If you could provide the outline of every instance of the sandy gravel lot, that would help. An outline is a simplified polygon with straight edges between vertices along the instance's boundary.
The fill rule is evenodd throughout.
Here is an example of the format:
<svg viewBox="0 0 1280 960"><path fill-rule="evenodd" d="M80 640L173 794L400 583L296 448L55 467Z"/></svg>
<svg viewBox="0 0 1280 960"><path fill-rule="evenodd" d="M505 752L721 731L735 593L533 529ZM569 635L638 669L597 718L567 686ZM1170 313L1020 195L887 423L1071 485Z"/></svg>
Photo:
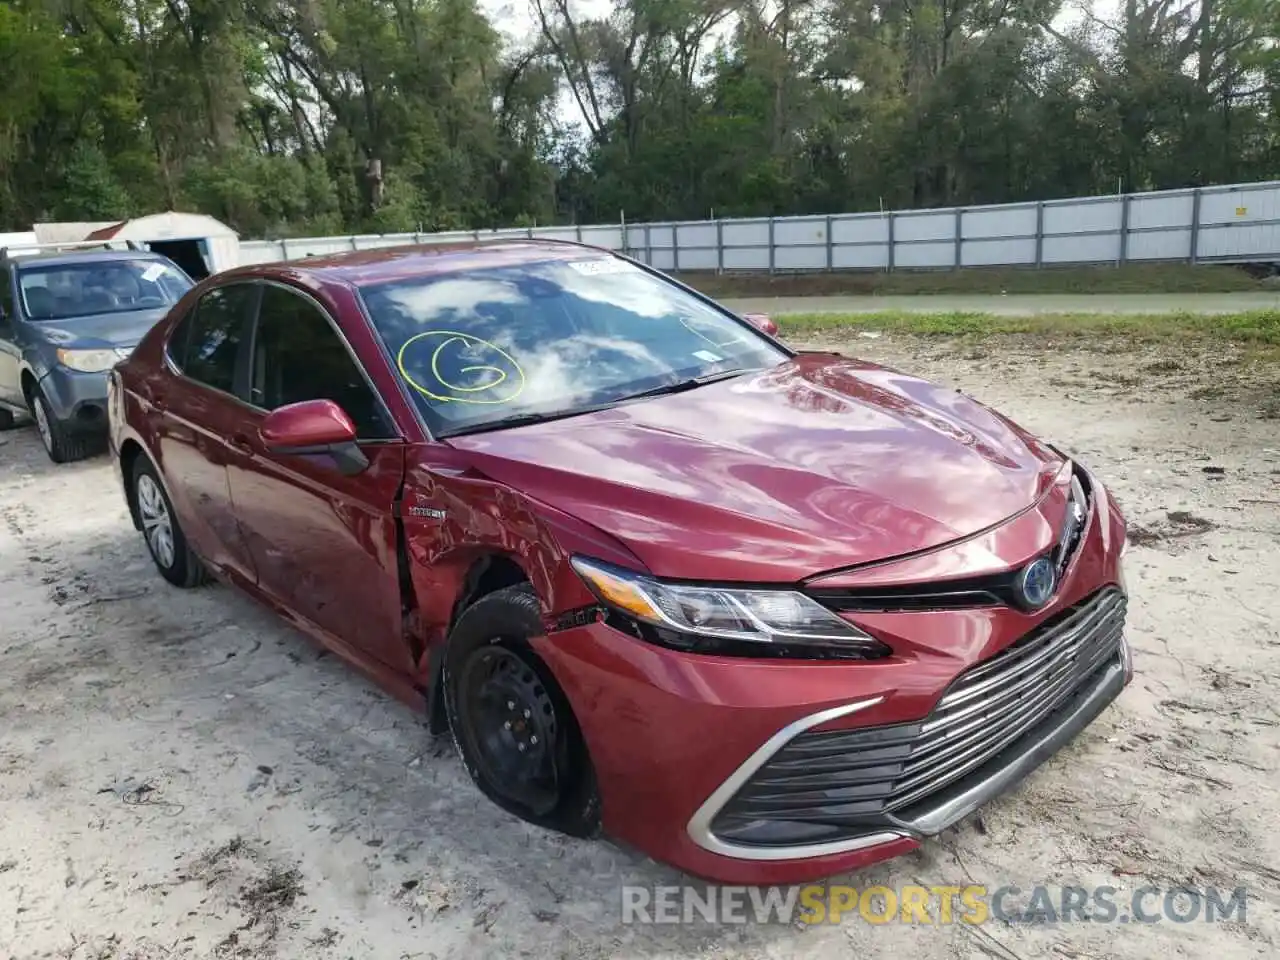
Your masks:
<svg viewBox="0 0 1280 960"><path fill-rule="evenodd" d="M877 956L1014 960L1032 958L1275 957L1280 938L1280 447L1280 376L1225 347L1196 357L1130 344L964 343L861 337L839 347L959 386L1080 455L1112 485L1135 530L1128 561L1137 679L1114 708L1017 791L915 854L850 879L854 884L1082 884L1249 887L1246 923L873 926L854 918L836 926L635 926L621 923L621 884L672 883L677 874L605 842L572 841L519 824L480 799L447 745L427 737L419 718L226 587L179 592L155 576L104 459L54 469L29 428L0 436L0 958L150 959L174 957L329 958L566 957L823 958Z"/></svg>

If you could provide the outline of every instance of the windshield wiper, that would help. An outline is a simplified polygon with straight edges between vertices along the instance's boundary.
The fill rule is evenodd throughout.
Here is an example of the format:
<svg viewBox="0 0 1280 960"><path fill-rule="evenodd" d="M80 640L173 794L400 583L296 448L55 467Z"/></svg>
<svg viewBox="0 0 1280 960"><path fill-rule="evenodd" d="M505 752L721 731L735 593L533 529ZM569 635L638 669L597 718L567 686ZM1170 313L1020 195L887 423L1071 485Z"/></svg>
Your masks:
<svg viewBox="0 0 1280 960"><path fill-rule="evenodd" d="M632 400L680 392L763 369L759 368L740 368L672 382L634 393L625 395L600 403L557 411L519 413L479 423L464 426L435 434L438 439L511 428L562 419L607 409Z"/></svg>
<svg viewBox="0 0 1280 960"><path fill-rule="evenodd" d="M706 385L753 372L757 372L764 368L739 368L675 381L666 383L618 398L618 402L648 397L672 394L682 392Z"/></svg>
<svg viewBox="0 0 1280 960"><path fill-rule="evenodd" d="M605 403L548 412L528 412L515 414L461 427L438 433L434 435L439 439L510 428L562 419L605 409L614 405L614 401Z"/></svg>

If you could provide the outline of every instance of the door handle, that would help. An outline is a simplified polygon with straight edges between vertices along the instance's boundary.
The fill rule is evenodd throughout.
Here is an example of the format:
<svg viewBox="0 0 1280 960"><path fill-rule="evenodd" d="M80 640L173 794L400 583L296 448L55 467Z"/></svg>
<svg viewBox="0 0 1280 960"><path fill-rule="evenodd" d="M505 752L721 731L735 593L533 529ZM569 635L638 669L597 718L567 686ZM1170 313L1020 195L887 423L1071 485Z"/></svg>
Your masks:
<svg viewBox="0 0 1280 960"><path fill-rule="evenodd" d="M231 445L244 452L251 452L253 448L252 444L248 436L242 433L235 433L230 438Z"/></svg>

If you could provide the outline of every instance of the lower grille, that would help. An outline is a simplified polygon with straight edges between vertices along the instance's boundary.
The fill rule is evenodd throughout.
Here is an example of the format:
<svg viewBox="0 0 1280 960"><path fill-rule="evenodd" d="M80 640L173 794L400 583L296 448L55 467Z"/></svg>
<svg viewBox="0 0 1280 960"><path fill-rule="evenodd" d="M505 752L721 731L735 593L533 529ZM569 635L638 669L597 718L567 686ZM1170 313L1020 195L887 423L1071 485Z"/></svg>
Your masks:
<svg viewBox="0 0 1280 960"><path fill-rule="evenodd" d="M1127 600L1117 588L1107 588L1055 617L1008 648L964 672L949 687L928 717L916 723L799 735L776 753L746 782L714 818L711 832L726 842L763 846L827 842L906 825L951 787L1032 748L1038 730L1050 727L1097 684L1104 673L1119 661Z"/></svg>

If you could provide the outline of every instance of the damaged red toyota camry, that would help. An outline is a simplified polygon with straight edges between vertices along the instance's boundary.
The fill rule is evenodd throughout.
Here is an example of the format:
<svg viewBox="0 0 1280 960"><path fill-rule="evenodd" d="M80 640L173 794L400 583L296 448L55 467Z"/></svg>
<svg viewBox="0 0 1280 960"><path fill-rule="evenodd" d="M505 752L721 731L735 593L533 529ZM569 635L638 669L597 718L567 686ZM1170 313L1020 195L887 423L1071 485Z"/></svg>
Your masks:
<svg viewBox="0 0 1280 960"><path fill-rule="evenodd" d="M602 832L698 876L732 883L777 883L820 878L904 853L1011 787L1093 721L1133 675L1125 637L1124 522L1110 494L1088 468L961 393L856 358L787 348L765 318L745 319L657 271L611 252L569 243L522 241L366 252L236 269L210 277L185 296L110 376L111 442L130 512L161 574L175 586L194 587L210 574L249 593L428 715L431 730L449 734L478 789L515 816L578 836Z"/></svg>

